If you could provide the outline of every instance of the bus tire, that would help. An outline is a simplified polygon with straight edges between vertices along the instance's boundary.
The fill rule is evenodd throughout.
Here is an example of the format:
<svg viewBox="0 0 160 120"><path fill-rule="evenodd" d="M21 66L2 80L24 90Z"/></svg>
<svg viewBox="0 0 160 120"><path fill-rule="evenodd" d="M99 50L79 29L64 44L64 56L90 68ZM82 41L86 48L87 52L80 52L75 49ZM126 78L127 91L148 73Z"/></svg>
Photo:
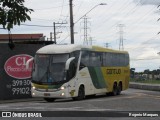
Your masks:
<svg viewBox="0 0 160 120"><path fill-rule="evenodd" d="M120 95L122 90L122 83L119 83L117 90L117 95Z"/></svg>
<svg viewBox="0 0 160 120"><path fill-rule="evenodd" d="M115 96L117 95L118 88L116 83L114 83L113 88L112 95Z"/></svg>
<svg viewBox="0 0 160 120"><path fill-rule="evenodd" d="M45 101L50 102L54 102L56 100L53 98L44 98Z"/></svg>
<svg viewBox="0 0 160 120"><path fill-rule="evenodd" d="M84 86L81 85L78 91L78 96L73 98L73 100L83 100L85 97L85 91Z"/></svg>

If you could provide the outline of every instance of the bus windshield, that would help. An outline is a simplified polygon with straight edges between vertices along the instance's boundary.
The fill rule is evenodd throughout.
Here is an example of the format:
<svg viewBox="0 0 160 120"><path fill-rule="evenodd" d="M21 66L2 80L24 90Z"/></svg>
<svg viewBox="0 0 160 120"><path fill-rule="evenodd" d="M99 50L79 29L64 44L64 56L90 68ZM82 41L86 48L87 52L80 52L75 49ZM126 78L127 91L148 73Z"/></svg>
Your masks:
<svg viewBox="0 0 160 120"><path fill-rule="evenodd" d="M42 54L37 54L35 57L34 65L33 67L32 78L32 82L44 84L50 84L61 83L65 81L65 64L68 58L69 58L69 54L58 54L50 55L44 54L46 55Z"/></svg>

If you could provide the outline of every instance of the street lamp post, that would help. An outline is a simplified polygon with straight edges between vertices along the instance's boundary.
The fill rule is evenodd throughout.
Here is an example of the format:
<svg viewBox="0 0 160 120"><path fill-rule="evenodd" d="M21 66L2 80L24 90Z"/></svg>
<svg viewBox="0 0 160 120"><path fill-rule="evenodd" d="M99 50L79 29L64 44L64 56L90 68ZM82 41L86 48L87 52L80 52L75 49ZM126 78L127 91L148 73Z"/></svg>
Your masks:
<svg viewBox="0 0 160 120"><path fill-rule="evenodd" d="M70 30L71 40L71 44L74 44L74 24L75 24L81 19L89 13L98 6L101 5L108 5L105 3L101 3L96 5L91 9L87 12L74 23L73 20L73 8L72 7L73 3L72 5L73 0L69 0L70 2Z"/></svg>
<svg viewBox="0 0 160 120"><path fill-rule="evenodd" d="M94 9L98 6L101 5L108 5L105 3L101 3L94 6L94 7L87 12L74 23L75 24L78 22L80 22L78 21L84 17Z"/></svg>

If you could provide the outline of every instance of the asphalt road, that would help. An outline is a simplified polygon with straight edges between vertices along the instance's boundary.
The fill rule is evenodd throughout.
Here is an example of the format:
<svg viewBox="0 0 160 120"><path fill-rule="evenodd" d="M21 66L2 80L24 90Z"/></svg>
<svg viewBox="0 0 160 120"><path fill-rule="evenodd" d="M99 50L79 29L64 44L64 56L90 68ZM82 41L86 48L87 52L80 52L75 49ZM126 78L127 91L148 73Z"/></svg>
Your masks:
<svg viewBox="0 0 160 120"><path fill-rule="evenodd" d="M127 118L129 117L121 117L121 114L119 116L119 113L125 114L129 115L130 112L132 115L140 113L146 113L148 110L147 114L156 114L156 110L160 112L160 92L142 90L134 89L129 89L126 91L122 92L122 94L118 96L107 96L105 95L97 96L93 98L88 98L82 101L73 101L72 99L68 99L56 100L56 101L52 103L48 103L44 101L34 101L22 102L10 103L0 104L0 111L34 111L38 112L43 111L48 111L51 116L54 114L52 111L59 111L58 114L58 120L64 119L62 116L64 115L65 119L66 120L67 119L71 120L76 118L71 117L74 112L76 114L81 114L75 119L80 119L80 117L82 117L88 120L92 119L93 120L98 120L105 119L109 120L113 119L112 116L115 119L120 120L129 120L136 119L140 120L145 118L143 117L139 117L137 118L133 117ZM155 120L160 119L160 114L159 115L158 113L159 117L152 118L148 117L144 119L146 119L150 120L151 119ZM71 115L67 116L65 113L66 110ZM110 116L106 117L105 117L108 113L109 115ZM100 115L105 116L103 117L99 117ZM46 118L45 120L52 118L50 117L51 118ZM59 113L62 112L61 114ZM98 119L95 118L97 117Z"/></svg>

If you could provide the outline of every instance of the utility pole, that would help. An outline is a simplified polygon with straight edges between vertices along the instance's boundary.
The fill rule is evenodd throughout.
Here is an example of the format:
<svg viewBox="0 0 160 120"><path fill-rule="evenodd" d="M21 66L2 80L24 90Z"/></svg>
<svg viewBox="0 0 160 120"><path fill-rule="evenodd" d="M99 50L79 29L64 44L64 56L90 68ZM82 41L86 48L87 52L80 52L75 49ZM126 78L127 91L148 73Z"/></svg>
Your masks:
<svg viewBox="0 0 160 120"><path fill-rule="evenodd" d="M74 29L73 16L73 7L72 9L73 3L72 5L73 0L69 0L70 12L70 32L71 40L71 44L74 44Z"/></svg>
<svg viewBox="0 0 160 120"><path fill-rule="evenodd" d="M65 27L63 26L56 26L56 24L61 24L59 25L66 24L68 23L58 23L60 22L57 23L53 22L53 25L54 33L51 32L50 34L54 34L54 39L55 45L57 43L56 38L57 33L63 33L61 32L56 32L56 27ZM50 38L52 42L52 35L50 35L51 37Z"/></svg>
<svg viewBox="0 0 160 120"><path fill-rule="evenodd" d="M124 40L123 36L124 32L123 30L124 24L120 24L118 25L119 29L119 35L120 33L119 40L119 50L124 50L124 46L123 42Z"/></svg>
<svg viewBox="0 0 160 120"><path fill-rule="evenodd" d="M54 30L54 41L56 45L56 29L55 24L57 23L53 22Z"/></svg>
<svg viewBox="0 0 160 120"><path fill-rule="evenodd" d="M50 32L50 40L51 42L53 38L52 37L52 32Z"/></svg>

